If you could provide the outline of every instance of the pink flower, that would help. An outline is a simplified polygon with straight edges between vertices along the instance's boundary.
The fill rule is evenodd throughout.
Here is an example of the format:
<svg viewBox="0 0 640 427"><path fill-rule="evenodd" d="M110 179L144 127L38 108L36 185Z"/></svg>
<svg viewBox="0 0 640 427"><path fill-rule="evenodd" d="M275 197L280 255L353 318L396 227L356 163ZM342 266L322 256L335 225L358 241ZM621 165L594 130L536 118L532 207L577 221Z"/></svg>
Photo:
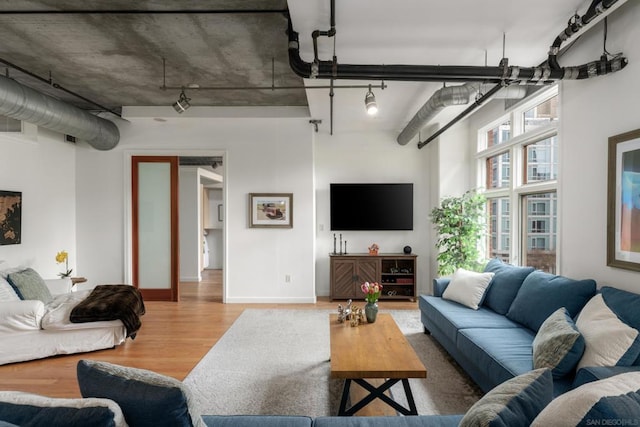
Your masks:
<svg viewBox="0 0 640 427"><path fill-rule="evenodd" d="M376 282L370 283L365 281L361 286L362 291L365 295L365 300L370 303L373 303L377 301L380 295L383 286Z"/></svg>

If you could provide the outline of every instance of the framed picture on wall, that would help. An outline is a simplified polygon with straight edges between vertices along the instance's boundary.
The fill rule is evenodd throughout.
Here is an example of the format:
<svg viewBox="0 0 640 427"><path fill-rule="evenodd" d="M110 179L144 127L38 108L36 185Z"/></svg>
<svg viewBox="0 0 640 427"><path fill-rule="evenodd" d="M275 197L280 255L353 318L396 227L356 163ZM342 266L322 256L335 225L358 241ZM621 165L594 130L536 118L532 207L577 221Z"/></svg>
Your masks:
<svg viewBox="0 0 640 427"><path fill-rule="evenodd" d="M609 137L608 142L608 197L607 220L607 265L614 267L640 271L640 129Z"/></svg>
<svg viewBox="0 0 640 427"><path fill-rule="evenodd" d="M262 227L271 228L292 228L293 224L293 193L249 193L249 200L250 210L249 208L250 222L250 228L258 228Z"/></svg>
<svg viewBox="0 0 640 427"><path fill-rule="evenodd" d="M0 191L0 245L6 245L21 244L21 215L22 193L20 192L8 191Z"/></svg>

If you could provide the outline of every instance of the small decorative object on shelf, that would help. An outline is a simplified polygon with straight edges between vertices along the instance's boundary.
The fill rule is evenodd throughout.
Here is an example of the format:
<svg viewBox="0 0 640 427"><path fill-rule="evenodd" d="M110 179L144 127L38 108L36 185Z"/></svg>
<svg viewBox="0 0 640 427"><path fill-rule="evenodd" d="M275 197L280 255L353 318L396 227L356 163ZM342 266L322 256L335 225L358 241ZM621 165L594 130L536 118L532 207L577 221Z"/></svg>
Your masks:
<svg viewBox="0 0 640 427"><path fill-rule="evenodd" d="M378 311L378 307L377 302L382 290L383 286L376 282L370 283L366 282L361 285L362 290L365 294L365 300L368 302L365 306L365 315L368 323L374 323L376 319Z"/></svg>
<svg viewBox="0 0 640 427"><path fill-rule="evenodd" d="M348 320L350 324L353 328L354 327L359 325L365 323L365 316L362 309L356 306L352 306L352 300L347 300L347 306L338 305L338 323L343 323Z"/></svg>
<svg viewBox="0 0 640 427"><path fill-rule="evenodd" d="M365 323L365 314L364 314L362 309L358 307L353 307L351 316L350 325L353 327L360 325Z"/></svg>
<svg viewBox="0 0 640 427"><path fill-rule="evenodd" d="M70 277L72 271L73 270L68 268L68 254L65 250L61 250L63 251L58 252L55 257L56 261L58 264L65 263L65 268L64 272L58 274L61 278Z"/></svg>
<svg viewBox="0 0 640 427"><path fill-rule="evenodd" d="M347 307L343 307L340 303L338 306L338 323L342 323L349 319L352 311L351 304L352 306L352 301L350 298L347 302Z"/></svg>
<svg viewBox="0 0 640 427"><path fill-rule="evenodd" d="M379 246L375 243L372 244L372 245L368 247L369 253L369 255L376 255L378 254Z"/></svg>

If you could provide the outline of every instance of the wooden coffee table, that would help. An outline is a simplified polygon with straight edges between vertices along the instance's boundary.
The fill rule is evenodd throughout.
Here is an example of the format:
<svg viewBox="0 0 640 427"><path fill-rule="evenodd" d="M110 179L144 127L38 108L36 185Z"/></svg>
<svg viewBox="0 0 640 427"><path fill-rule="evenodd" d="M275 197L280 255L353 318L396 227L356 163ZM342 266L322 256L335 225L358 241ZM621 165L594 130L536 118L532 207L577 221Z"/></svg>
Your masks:
<svg viewBox="0 0 640 427"><path fill-rule="evenodd" d="M426 378L427 374L426 369L410 344L404 336L390 314L380 313L375 323L351 327L348 322L337 323L337 314L330 314L330 321L331 377L344 379L345 381L338 415L351 416L377 398L383 401L404 415L417 415L417 410L410 387L409 378ZM404 407L384 393L399 381L402 381L409 408ZM347 409L350 388L352 380L370 393ZM372 384L365 379L384 378L384 382L378 386Z"/></svg>

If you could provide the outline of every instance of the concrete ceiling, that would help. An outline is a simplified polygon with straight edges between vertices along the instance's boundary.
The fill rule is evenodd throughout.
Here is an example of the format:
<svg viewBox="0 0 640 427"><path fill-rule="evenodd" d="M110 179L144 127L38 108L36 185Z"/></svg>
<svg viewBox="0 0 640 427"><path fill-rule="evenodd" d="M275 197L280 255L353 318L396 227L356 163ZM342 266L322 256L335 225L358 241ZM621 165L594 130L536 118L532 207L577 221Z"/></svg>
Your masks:
<svg viewBox="0 0 640 427"><path fill-rule="evenodd" d="M380 109L378 117L370 118L364 112L365 89L335 89L334 116L330 115L329 89L248 90L202 90L205 86L213 88L328 85L328 81L313 81L300 78L291 71L288 60L285 10L289 9L294 28L300 35L300 54L305 61L313 61L312 31L330 29L330 0L162 0L138 2L127 0L13 0L0 3L0 58L76 93L116 112L123 106L167 106L176 101L183 85L194 106L309 106L311 118L322 119L321 132L328 132L331 119L334 133L361 130L401 131L417 110L442 83L388 82L385 90L374 89ZM589 0L447 0L338 0L336 4L336 38L319 38L319 58L329 61L335 52L339 63L347 64L498 65L504 53L512 66L533 67L545 59L549 47L574 12L585 13ZM101 110L94 105L57 89L9 66L2 64L12 78L85 109ZM342 81L335 85L381 84L377 81ZM189 90L189 85L199 85L201 90ZM594 52L588 60L596 59L601 52ZM119 10L128 13L105 13Z"/></svg>

